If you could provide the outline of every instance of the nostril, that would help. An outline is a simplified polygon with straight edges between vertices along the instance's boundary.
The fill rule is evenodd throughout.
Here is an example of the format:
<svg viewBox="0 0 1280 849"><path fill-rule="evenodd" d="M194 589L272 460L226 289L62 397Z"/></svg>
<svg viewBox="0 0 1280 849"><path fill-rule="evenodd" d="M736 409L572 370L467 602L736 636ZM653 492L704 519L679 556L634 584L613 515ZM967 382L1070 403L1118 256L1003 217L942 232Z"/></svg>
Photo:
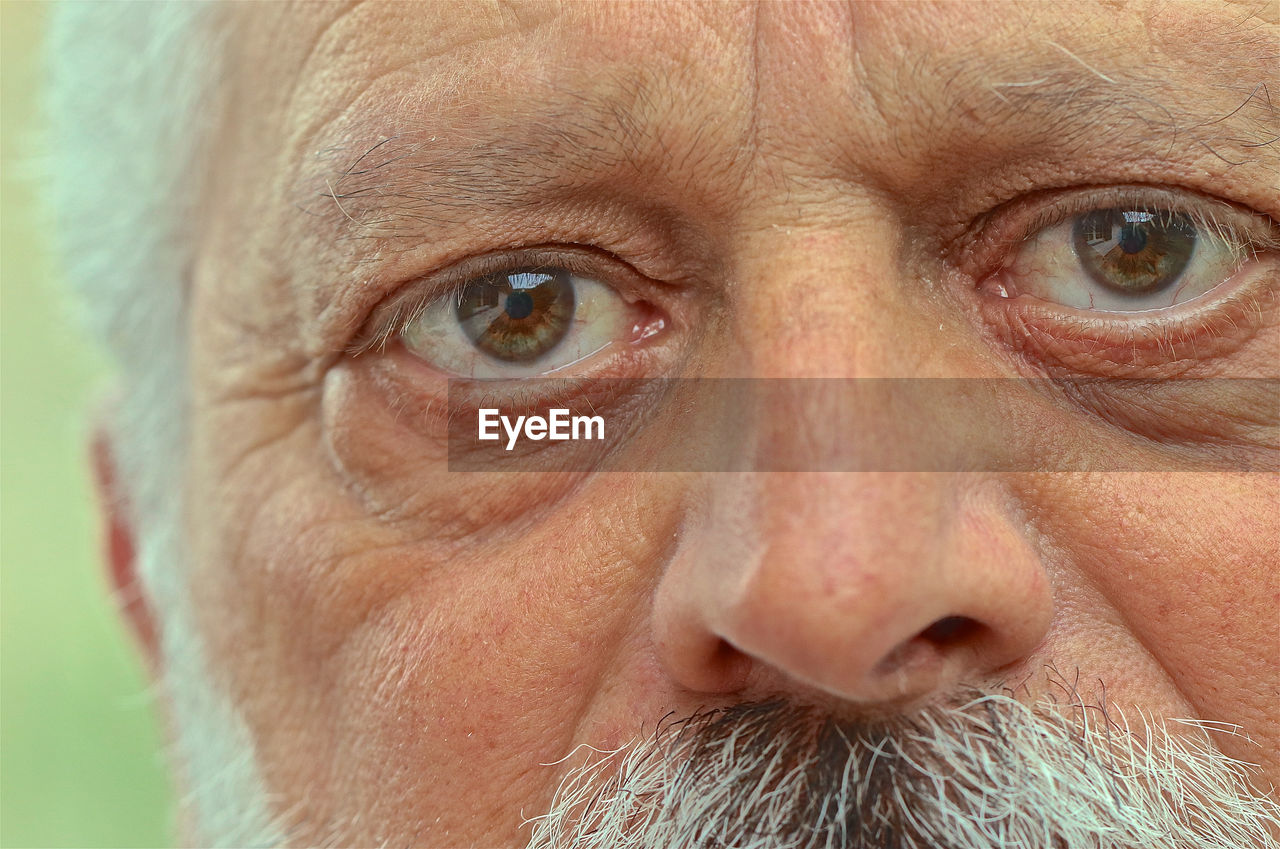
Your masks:
<svg viewBox="0 0 1280 849"><path fill-rule="evenodd" d="M965 616L949 616L938 620L919 634L920 638L938 645L953 644L968 641L982 627L977 621Z"/></svg>
<svg viewBox="0 0 1280 849"><path fill-rule="evenodd" d="M938 620L912 638L898 645L877 663L874 671L877 676L900 674L905 670L924 667L931 659L936 660L954 648L974 640L985 627L979 622L966 616L948 616Z"/></svg>

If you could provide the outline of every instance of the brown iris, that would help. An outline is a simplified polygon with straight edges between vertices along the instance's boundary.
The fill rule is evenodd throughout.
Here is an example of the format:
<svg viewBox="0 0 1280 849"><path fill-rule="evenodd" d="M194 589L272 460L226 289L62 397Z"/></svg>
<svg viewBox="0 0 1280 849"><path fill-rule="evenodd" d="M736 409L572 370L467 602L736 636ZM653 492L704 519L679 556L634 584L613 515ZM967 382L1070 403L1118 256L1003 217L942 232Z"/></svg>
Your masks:
<svg viewBox="0 0 1280 849"><path fill-rule="evenodd" d="M466 334L479 349L490 356L506 362L531 362L551 351L567 334L574 314L575 301L573 286L568 271L526 269L492 274L468 285L459 295L456 306L457 319Z"/></svg>
<svg viewBox="0 0 1280 849"><path fill-rule="evenodd" d="M1174 283L1186 267L1194 250L1196 239L1196 227L1186 215L1164 211L1156 212L1114 208L1094 211L1078 217L1074 225L1075 250L1087 273L1098 283L1123 294L1143 295L1158 291Z"/></svg>

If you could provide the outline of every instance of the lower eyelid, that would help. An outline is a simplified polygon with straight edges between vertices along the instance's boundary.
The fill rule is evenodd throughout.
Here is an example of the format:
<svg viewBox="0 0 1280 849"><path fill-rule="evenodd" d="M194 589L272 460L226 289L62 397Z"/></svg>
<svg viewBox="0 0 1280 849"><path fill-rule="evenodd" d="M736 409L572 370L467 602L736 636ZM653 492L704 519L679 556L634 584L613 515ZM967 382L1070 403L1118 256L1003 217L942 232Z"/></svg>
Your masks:
<svg viewBox="0 0 1280 849"><path fill-rule="evenodd" d="M1169 310L1227 286L1247 261L1245 246L1237 242L1223 242L1201 225L1194 250L1179 275L1170 282L1148 293L1125 292L1105 285L1093 277L1085 267L1086 261L1074 244L1073 222L1066 221L1044 229L1017 247L1004 265L983 284L984 288L995 292L997 284L1004 292L1031 296L1069 312L1074 310L1115 314L1139 314L1159 310Z"/></svg>
<svg viewBox="0 0 1280 849"><path fill-rule="evenodd" d="M981 309L999 341L1042 370L1115 376L1171 376L1204 367L1243 348L1278 322L1277 309L1280 304L1280 269L1269 267L1247 274L1249 279L1229 284L1231 290L1208 301L1202 297L1171 308L1128 315L1075 310L1026 296L1006 297L980 293Z"/></svg>

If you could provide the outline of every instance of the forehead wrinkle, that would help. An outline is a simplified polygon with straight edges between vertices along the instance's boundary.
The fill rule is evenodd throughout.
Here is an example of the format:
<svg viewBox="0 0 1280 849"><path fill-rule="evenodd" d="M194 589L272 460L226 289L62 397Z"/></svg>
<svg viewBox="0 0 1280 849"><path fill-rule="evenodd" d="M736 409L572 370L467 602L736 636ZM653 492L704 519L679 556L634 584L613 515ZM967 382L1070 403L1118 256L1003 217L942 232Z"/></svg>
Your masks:
<svg viewBox="0 0 1280 849"><path fill-rule="evenodd" d="M419 50L412 32L374 56L375 81L350 66L372 45L357 31L334 69L317 60L318 70L333 75L332 86L317 85L291 117L300 130L284 131L286 142L272 158L277 191L263 253L275 264L310 328L342 324L355 303L411 265L457 258L465 249L559 241L605 236L669 276L682 271L651 249L681 216L672 199L686 200L697 190L685 176L669 170L670 163L702 153L685 144L691 97L721 108L728 103L704 77L708 65L699 59L708 31L697 22L655 28L680 34L676 41L654 42L651 28L612 13L591 26L620 25L620 40L574 42L565 35L581 37L583 21L566 15L545 38L528 39L524 31L440 62L404 63L404 53ZM663 167L645 172L659 156L673 152Z"/></svg>
<svg viewBox="0 0 1280 849"><path fill-rule="evenodd" d="M468 78L486 65L485 52L499 49L499 44L513 37L525 39L557 18L554 8L538 4L521 4L522 15L514 12L508 2L453 4L447 8L465 9L466 15L420 15L416 21L420 29L428 18L433 24L422 34L397 19L387 21L388 4L367 0L359 0L325 25L295 77L294 92L286 104L284 124L299 150L305 147L303 141L319 138L333 125L339 123L363 96L400 76L412 79L413 85L402 87L400 99L425 103L453 98L464 98ZM446 6L440 2L429 7L434 11ZM488 7L492 14L481 14Z"/></svg>
<svg viewBox="0 0 1280 849"><path fill-rule="evenodd" d="M317 85L309 100L292 108L294 139L339 138L339 143L319 143L321 159L328 160L348 145L349 162L331 168L333 180L347 176L347 165L360 155L360 132L373 143L426 131L424 137L473 133L474 140L453 145L472 173L482 169L464 155L468 148L498 140L507 148L533 147L514 144L519 133L484 122L485 113L497 116L506 110L513 124L523 120L543 133L561 136L556 153L563 155L575 144L591 159L618 148L635 161L652 142L662 143L650 127L667 122L681 111L671 108L672 75L662 72L681 60L664 54L665 49L690 51L705 33L663 47L653 40L649 24L660 23L659 29L686 34L687 26L662 7L620 5L605 16L584 5L582 15L561 16L553 4L494 2L498 26L478 35L470 24L454 26L465 38L440 45L440 38L422 39L397 31L384 41L404 49L375 60L372 80L359 45L370 43L364 27L352 39L330 38L330 48L314 50L307 64L317 66L311 76L336 80L338 85ZM606 50L588 67L578 69L579 78L591 75L580 91L555 83L566 59L585 53L581 48L562 51L566 37L602 29L631 34L646 63L620 69L614 54ZM559 18L564 18L562 30L545 39L530 38L534 31ZM335 99L332 93L351 77L359 81L357 90ZM511 92L532 86L536 90L512 108ZM305 182L312 164L300 161L296 181ZM545 84L546 108L537 106L539 83ZM361 65L362 73L351 73L350 63ZM365 97L379 85L380 98ZM509 45L509 35L521 39Z"/></svg>
<svg viewBox="0 0 1280 849"><path fill-rule="evenodd" d="M643 181L651 194L660 194L653 177L659 173L684 186L686 178L724 186L710 150L735 146L704 143L708 122L701 122L687 138L678 115L697 111L665 74L650 72L627 74L601 73L588 89L551 84L542 102L489 98L460 107L440 107L428 118L399 119L395 114L366 116L352 139L321 150L317 170L308 172L299 183L300 207L335 228L366 239L422 234L426 228L472 223L490 213L547 203L605 186ZM367 126L381 124L399 129L370 137Z"/></svg>
<svg viewBox="0 0 1280 849"><path fill-rule="evenodd" d="M866 84L854 97L862 97L878 120L898 170L886 183L902 192L904 180L933 179L940 161L972 164L982 159L1007 160L1021 151L1062 156L1096 153L1105 145L1114 149L1116 157L1174 160L1191 166L1209 154L1234 165L1275 163L1276 111L1264 85L1274 61L1256 52L1217 51L1207 66L1185 60L1174 51L1139 48L1127 53L1119 49L1130 41L1087 38L1089 27L1058 33L1048 19L1033 30L989 31L970 41L959 34L940 36L939 49L929 49L929 42L901 46L894 61L883 60L884 53L863 57L860 43L852 58ZM1256 47L1255 20L1221 25L1233 44L1244 38ZM840 162L853 173L869 173L855 150L840 153ZM1155 29L1163 22L1156 18L1145 23Z"/></svg>
<svg viewBox="0 0 1280 849"><path fill-rule="evenodd" d="M314 211L313 200L326 190L321 177L318 191L299 192L301 181L315 173L315 145L334 144L335 135L320 138L338 125L367 98L389 109L430 96L447 99L449 87L465 80L464 61L486 37L516 39L553 18L554 11L535 6L533 13L516 18L493 5L496 15L480 15L486 7L465 5L465 15L440 5L410 5L367 1L355 3L255 4L234 5L237 27L231 42L236 64L227 88L234 91L217 168L227 179L216 180L220 203L236 213L216 218L218 233L209 238L235 247L261 266L264 277L291 282L319 256L332 256L330 231L298 226L298 219L317 220L298 211ZM301 284L291 283L262 288L259 297L288 298L276 291L305 289ZM422 71L433 62L445 73L434 78L436 90L422 91L429 79ZM308 315L308 302L293 305L290 315Z"/></svg>
<svg viewBox="0 0 1280 849"><path fill-rule="evenodd" d="M721 182L725 197L740 183L727 179L744 153L731 140L747 137L751 109L726 109L711 87L685 84L683 75L660 66L641 70L613 65L576 90L569 82L549 83L539 104L537 94L512 104L493 92L446 84L450 90L469 89L444 105L420 91L437 86L431 81L353 122L300 171L298 205L347 237L422 233L424 228L475 220L477 212L537 203L555 194L569 194L612 176L647 180L646 189L656 189L655 176L694 175L688 184ZM1275 118L1264 90L1214 108L1169 83L1177 70L1148 63L1138 71L1115 69L1105 55L1084 54L1048 32L1030 44L994 42L990 51L904 51L884 76L865 87L885 104L881 111L892 135L907 127L916 137L900 145L898 163L928 173L947 155L1003 156L1021 144L1076 150L1120 140L1122 147L1169 155L1175 143L1218 142L1218 137L1248 141L1247 156L1256 160L1274 152L1257 123ZM846 166L856 174L864 164L853 157L874 147L860 137L845 147ZM692 137L674 145L671 127L693 122ZM349 109L337 108L325 127L347 121ZM704 144L700 133L724 134L723 145Z"/></svg>

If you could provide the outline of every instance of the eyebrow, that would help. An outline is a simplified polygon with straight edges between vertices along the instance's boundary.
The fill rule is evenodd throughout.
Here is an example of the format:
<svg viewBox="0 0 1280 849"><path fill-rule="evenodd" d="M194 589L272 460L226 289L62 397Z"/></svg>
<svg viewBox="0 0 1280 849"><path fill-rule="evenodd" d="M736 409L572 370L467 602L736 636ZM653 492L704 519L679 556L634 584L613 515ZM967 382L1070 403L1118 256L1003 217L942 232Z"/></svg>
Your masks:
<svg viewBox="0 0 1280 849"><path fill-rule="evenodd" d="M709 149L678 149L664 143L663 127L685 115L718 115L722 104L706 103L706 93L682 91L660 72L637 72L635 76L593 79L587 90L555 89L542 102L494 103L490 109L453 114L442 109L430 121L394 122L395 132L330 146L318 158L321 169L304 180L307 196L299 205L348 237L392 239L475 221L477 214L526 209L624 180L647 185L658 179L696 184L708 181L693 165L721 169L723 177L744 162L730 162L747 144L747 126L755 116L741 115L729 138L716 140L723 159L717 163ZM1032 60L1016 55L992 64L987 55L967 55L949 64L917 62L901 92L880 93L882 114L916 128L922 100L927 108L920 158L948 147L997 160L1011 146L1037 147L1067 155L1099 144L1119 144L1118 153L1187 161L1206 151L1228 168L1253 165L1280 166L1279 114L1263 75L1233 68L1228 57L1213 74L1196 74L1187 67L1116 70L1046 39L1044 52ZM997 131L1011 138L1005 145L974 145ZM856 174L858 152L850 149L843 164ZM941 93L935 98L912 97L922 89Z"/></svg>
<svg viewBox="0 0 1280 849"><path fill-rule="evenodd" d="M427 227L452 225L469 218L477 209L517 209L589 190L611 178L642 177L652 158L669 110L657 105L658 96L673 97L669 81L656 73L594 83L591 90L556 89L540 104L495 104L489 109L443 110L426 122L419 118L394 122L395 132L325 148L317 158L321 173L304 177L303 208L334 223L370 236L389 237Z"/></svg>
<svg viewBox="0 0 1280 849"><path fill-rule="evenodd" d="M502 122L470 122L429 129L404 128L380 138L326 151L337 158L350 158L350 163L327 179L321 195L332 202L336 212L351 223L388 235L406 224L450 224L479 206L516 208L535 195L570 192L626 165L623 139L603 140L607 126L593 121L585 110L570 113L552 109L535 118L512 113ZM537 126L539 138L535 141L521 134L522 127Z"/></svg>
<svg viewBox="0 0 1280 849"><path fill-rule="evenodd" d="M1191 90L1170 82L1170 76L1161 67L1140 77L1129 74L1112 75L1061 44L1045 38L1044 45L1061 53L1065 63L1022 74L1010 73L987 83L987 91L1013 112L1006 119L1015 121L1023 110L1036 113L1050 120L1047 130L1068 127L1078 134L1094 131L1113 122L1130 132L1137 123L1154 136L1161 136L1171 148L1183 140L1201 148L1229 165L1246 165L1265 154L1257 150L1268 147L1280 140L1277 124L1280 114L1271 98L1264 74L1252 82L1235 74L1226 78L1202 77ZM1217 99L1235 103L1224 111L1211 111L1201 104L1199 95L1218 94ZM1184 105L1179 102L1190 92L1195 103Z"/></svg>

